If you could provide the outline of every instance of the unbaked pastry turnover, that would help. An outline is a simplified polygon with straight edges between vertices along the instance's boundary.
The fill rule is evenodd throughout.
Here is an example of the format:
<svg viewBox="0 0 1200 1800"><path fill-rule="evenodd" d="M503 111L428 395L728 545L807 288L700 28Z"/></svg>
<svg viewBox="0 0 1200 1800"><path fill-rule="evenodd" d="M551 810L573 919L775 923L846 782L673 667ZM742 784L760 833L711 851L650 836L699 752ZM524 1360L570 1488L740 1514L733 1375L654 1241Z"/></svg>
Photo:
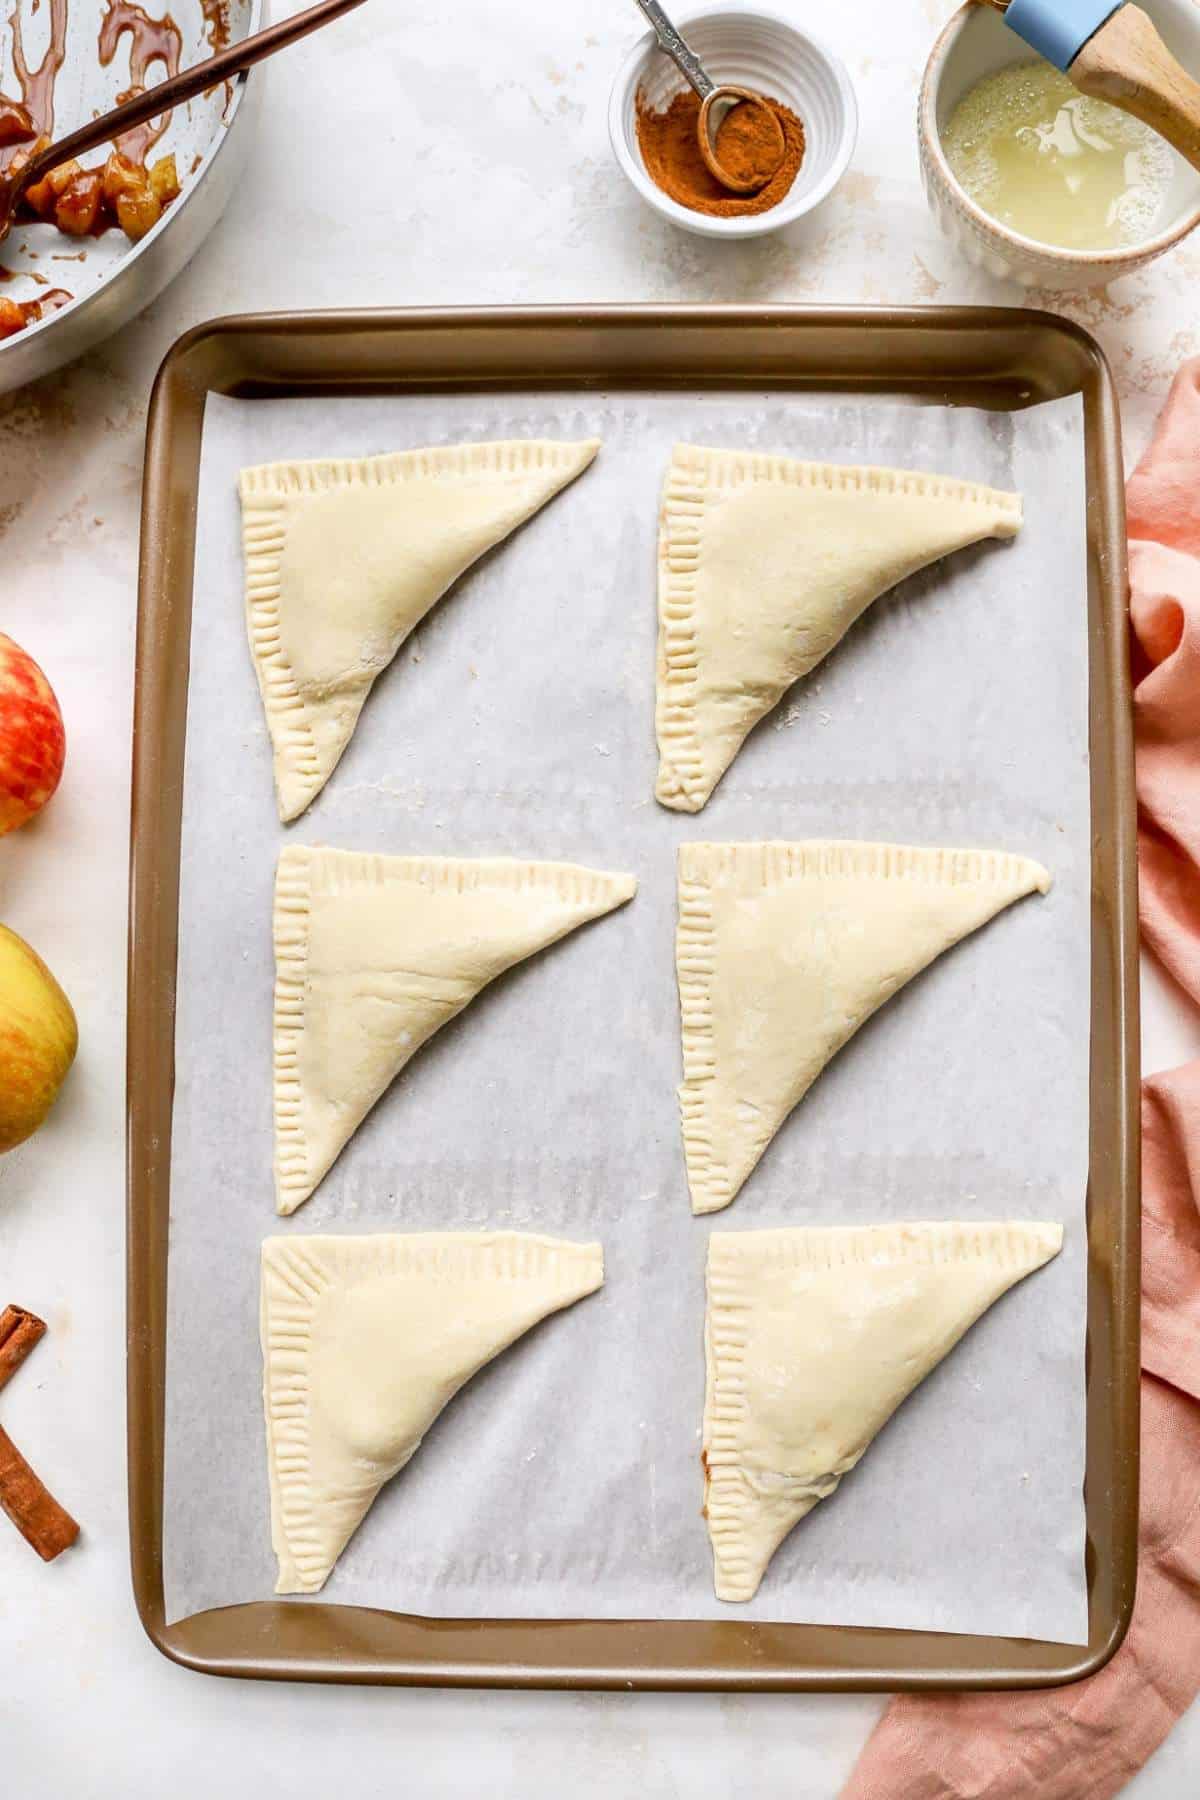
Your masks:
<svg viewBox="0 0 1200 1800"><path fill-rule="evenodd" d="M793 843L687 844L679 849L677 955L684 1075L679 1095L687 1172L694 1212L715 1212L731 1203L781 1125L835 1054L879 1007L942 953L1017 899L1050 886L1048 872L1031 859L995 851L921 848L873 843L812 840Z"/></svg>
<svg viewBox="0 0 1200 1800"><path fill-rule="evenodd" d="M656 722L660 759L656 795L664 806L693 813L703 807L749 733L790 687L823 659L870 604L899 581L947 554L985 538L1015 536L1022 517L1020 496L948 477L911 471L805 462L768 454L718 450L677 444L666 480L659 541L659 631Z"/></svg>
<svg viewBox="0 0 1200 1800"><path fill-rule="evenodd" d="M703 1434L706 1509L718 1599L735 1602L752 1599L774 1552L795 1524L834 1491L901 1403L1004 1292L1059 1253L1063 1236L1060 1224L1007 1222L971 1224L952 1222L712 1233L709 1245L705 1342L707 1373Z"/></svg>
<svg viewBox="0 0 1200 1800"><path fill-rule="evenodd" d="M307 807L328 780L352 735L372 684L426 613L469 566L531 516L591 464L599 441L516 440L418 449L361 459L281 463L245 469L240 476L249 641L272 743L280 818L290 821Z"/></svg>
<svg viewBox="0 0 1200 1800"><path fill-rule="evenodd" d="M602 1286L602 1246L512 1232L268 1238L262 1248L261 1329L273 1544L279 1567L277 1593L311 1593L319 1590L382 1487L410 1461L438 1415L475 1373L541 1320Z"/></svg>
<svg viewBox="0 0 1200 1800"><path fill-rule="evenodd" d="M280 854L275 885L274 1116L277 1211L287 1215L307 1200L364 1118L407 1062L495 976L632 898L635 878L566 864L512 860L391 856L288 845Z"/></svg>

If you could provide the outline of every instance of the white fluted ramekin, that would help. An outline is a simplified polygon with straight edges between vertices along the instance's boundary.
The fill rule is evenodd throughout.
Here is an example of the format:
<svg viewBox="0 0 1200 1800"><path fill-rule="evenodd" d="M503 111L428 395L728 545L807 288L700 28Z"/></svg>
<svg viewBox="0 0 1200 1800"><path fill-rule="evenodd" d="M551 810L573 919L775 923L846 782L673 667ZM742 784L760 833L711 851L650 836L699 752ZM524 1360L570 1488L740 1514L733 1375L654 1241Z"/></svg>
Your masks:
<svg viewBox="0 0 1200 1800"><path fill-rule="evenodd" d="M996 276L1050 290L1076 290L1112 281L1149 263L1200 224L1200 175L1178 156L1157 232L1143 242L1111 250L1081 251L1049 246L1007 229L971 200L950 170L940 137L959 99L981 79L1011 64L1033 60L1035 53L1012 32L994 10L968 0L952 17L937 39L925 70L918 107L918 134L922 177L929 205L940 227L973 264ZM1200 74L1200 10L1189 0L1139 0L1182 63Z"/></svg>
<svg viewBox="0 0 1200 1800"><path fill-rule="evenodd" d="M655 111L665 108L687 83L648 31L633 47L617 72L610 99L609 126L613 149L622 170L643 199L663 217L688 231L711 237L742 238L767 234L798 219L826 198L848 166L857 136L857 106L851 81L839 58L817 38L767 6L721 1L682 13L675 21L715 81L747 86L779 100L797 114L805 127L806 153L791 190L778 205L763 212L726 218L697 212L670 199L646 173L636 135L636 100L639 89Z"/></svg>

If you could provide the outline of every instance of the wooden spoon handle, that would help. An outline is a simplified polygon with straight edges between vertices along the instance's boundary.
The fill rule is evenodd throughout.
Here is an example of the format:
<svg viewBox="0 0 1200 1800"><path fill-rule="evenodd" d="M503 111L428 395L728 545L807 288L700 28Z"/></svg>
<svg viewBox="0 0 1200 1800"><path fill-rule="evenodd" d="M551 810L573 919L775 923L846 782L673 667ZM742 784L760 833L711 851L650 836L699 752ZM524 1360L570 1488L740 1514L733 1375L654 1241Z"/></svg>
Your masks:
<svg viewBox="0 0 1200 1800"><path fill-rule="evenodd" d="M1073 85L1083 93L1107 102L1140 119L1169 142L1195 168L1200 169L1200 84L1187 73L1169 51L1146 13L1132 3L1120 7L1080 50L1067 71Z"/></svg>

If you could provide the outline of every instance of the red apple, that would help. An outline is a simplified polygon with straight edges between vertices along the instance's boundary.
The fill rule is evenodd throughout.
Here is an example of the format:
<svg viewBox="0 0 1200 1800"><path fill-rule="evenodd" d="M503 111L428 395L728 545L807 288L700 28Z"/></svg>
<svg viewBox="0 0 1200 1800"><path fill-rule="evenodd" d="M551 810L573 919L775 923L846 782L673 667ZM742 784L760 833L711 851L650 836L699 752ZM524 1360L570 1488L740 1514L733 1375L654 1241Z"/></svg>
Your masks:
<svg viewBox="0 0 1200 1800"><path fill-rule="evenodd" d="M52 796L60 780L65 756L65 735L62 717L55 695L38 665L9 637L0 632L0 835L19 827L40 810Z"/></svg>

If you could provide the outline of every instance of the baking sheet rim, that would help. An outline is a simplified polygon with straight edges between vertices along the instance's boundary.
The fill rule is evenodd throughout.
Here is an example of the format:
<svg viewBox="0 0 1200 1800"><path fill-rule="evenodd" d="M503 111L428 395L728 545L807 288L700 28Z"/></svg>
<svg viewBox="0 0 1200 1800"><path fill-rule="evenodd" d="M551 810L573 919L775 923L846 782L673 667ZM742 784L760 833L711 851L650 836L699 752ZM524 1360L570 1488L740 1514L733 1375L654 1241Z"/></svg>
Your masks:
<svg viewBox="0 0 1200 1800"><path fill-rule="evenodd" d="M1026 309L556 308L250 315L194 328L167 354L152 395L143 499L131 856L128 1219L129 1472L134 1593L144 1628L166 1656L207 1672L289 1678L495 1685L808 1688L1048 1685L1094 1673L1121 1643L1132 1609L1136 1564L1138 1225L1136 1074L1136 881L1124 620L1126 588L1119 428L1111 378L1098 345L1076 325ZM771 384L894 392L990 383L1017 401L1048 397L1020 387L1038 357L1076 366L1066 387L1061 365L1047 392L1084 392L1087 453L1093 821L1103 818L1093 879L1093 1046L1089 1212L1088 1558L1091 1631L1088 1649L933 1633L712 1621L439 1621L363 1608L259 1602L164 1624L161 1561L166 1262L176 916L197 458L205 393L432 386ZM888 332L896 369L882 380L873 372ZM1110 1214L1111 1242L1098 1254L1097 1207ZM1109 1470L1093 1471L1096 1438L1110 1440ZM1098 1330L1109 1348L1107 1378L1095 1365ZM1096 1590L1108 1574L1108 1604L1097 1611ZM1111 1568L1095 1544L1107 1539Z"/></svg>

